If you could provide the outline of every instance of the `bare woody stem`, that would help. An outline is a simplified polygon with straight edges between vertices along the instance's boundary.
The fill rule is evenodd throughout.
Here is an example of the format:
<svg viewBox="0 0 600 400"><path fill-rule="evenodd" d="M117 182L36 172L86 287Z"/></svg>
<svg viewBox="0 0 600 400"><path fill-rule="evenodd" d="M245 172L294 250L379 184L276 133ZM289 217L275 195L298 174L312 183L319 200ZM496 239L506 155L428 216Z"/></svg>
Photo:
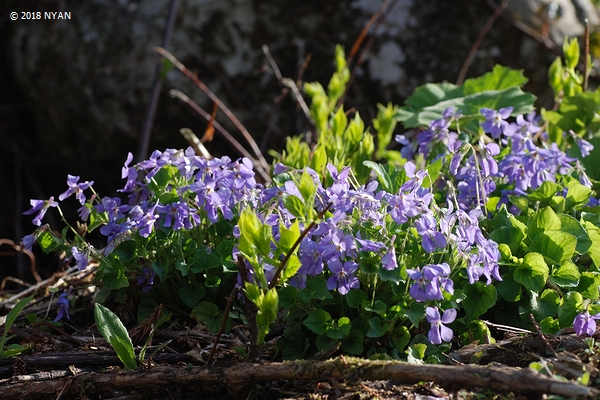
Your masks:
<svg viewBox="0 0 600 400"><path fill-rule="evenodd" d="M199 79L197 75L192 72L187 68L169 52L163 48L156 46L155 51L167 59L186 76L190 79L214 102L218 104L218 106L238 129L250 146L258 159L260 168L267 169L269 165L263 155L254 139L248 131L239 120L223 102Z"/></svg>
<svg viewBox="0 0 600 400"><path fill-rule="evenodd" d="M318 220L322 219L325 214L333 204L328 204L326 208L322 211L318 215L317 219L313 220L302 232L298 238L295 242L279 265L268 288L271 289L278 283L281 272L300 243L308 233L316 224Z"/></svg>

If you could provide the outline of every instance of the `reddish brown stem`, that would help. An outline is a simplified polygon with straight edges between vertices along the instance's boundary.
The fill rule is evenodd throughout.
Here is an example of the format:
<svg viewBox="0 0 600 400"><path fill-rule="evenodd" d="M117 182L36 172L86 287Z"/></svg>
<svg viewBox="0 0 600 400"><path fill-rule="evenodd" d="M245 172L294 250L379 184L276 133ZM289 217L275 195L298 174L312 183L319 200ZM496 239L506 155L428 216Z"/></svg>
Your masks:
<svg viewBox="0 0 600 400"><path fill-rule="evenodd" d="M185 67L180 61L164 48L156 47L155 51L167 59L178 69L198 86L213 102L217 103L219 107L223 112L232 122L244 137L252 149L260 163L257 167L264 169L268 168L268 164L252 136L239 120L223 102L200 80L198 76Z"/></svg>
<svg viewBox="0 0 600 400"><path fill-rule="evenodd" d="M216 335L212 348L208 356L207 361L207 367L211 363L219 341L221 336L225 330L227 323L227 319L231 309L234 298L238 291L237 285L232 291L230 295L227 300L227 302L219 330Z"/></svg>
<svg viewBox="0 0 600 400"><path fill-rule="evenodd" d="M333 205L329 204L318 216L316 220L312 221L303 231L280 263L272 280L268 287L270 290L277 284L282 271L297 247L298 247L300 243L308 233L316 224L318 220L322 219L325 214L329 209Z"/></svg>
<svg viewBox="0 0 600 400"><path fill-rule="evenodd" d="M511 0L504 0L500 6L496 8L494 13L482 30L479 36L476 40L471 48L459 73L456 83L456 85L462 85L465 79L468 69L473 61L473 60L478 49L496 21L500 16Z"/></svg>

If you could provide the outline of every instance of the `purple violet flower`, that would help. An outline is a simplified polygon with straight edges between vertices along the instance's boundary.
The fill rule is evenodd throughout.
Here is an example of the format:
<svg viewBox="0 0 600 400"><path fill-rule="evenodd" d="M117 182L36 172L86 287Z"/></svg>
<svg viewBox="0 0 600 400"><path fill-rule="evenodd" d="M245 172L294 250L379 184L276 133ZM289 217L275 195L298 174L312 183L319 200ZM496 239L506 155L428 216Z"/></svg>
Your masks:
<svg viewBox="0 0 600 400"><path fill-rule="evenodd" d="M358 268L358 264L352 261L347 261L342 264L342 262L338 260L333 260L328 263L328 267L332 275L327 281L326 285L328 290L332 290L336 288L341 295L346 295L350 290L359 288L360 284L358 279L354 274Z"/></svg>
<svg viewBox="0 0 600 400"><path fill-rule="evenodd" d="M70 319L69 310L69 303L68 296L70 296L72 291L72 287L71 287L65 292L61 293L57 301L57 304L59 308L57 316L54 321L58 321L65 317L67 317L67 319Z"/></svg>
<svg viewBox="0 0 600 400"><path fill-rule="evenodd" d="M428 334L429 341L433 344L440 344L443 342L448 342L452 340L453 334L453 330L443 324L449 324L455 320L457 313L456 309L448 309L444 311L441 317L437 307L427 307L425 311L427 321L431 324L431 328Z"/></svg>
<svg viewBox="0 0 600 400"><path fill-rule="evenodd" d="M47 211L51 207L57 207L59 202L54 201L54 197L52 196L47 200L38 200L34 199L30 200L30 204L33 208L29 210L22 213L28 215L38 212L32 221L34 225L39 226L41 225L41 221Z"/></svg>
<svg viewBox="0 0 600 400"><path fill-rule="evenodd" d="M76 247L72 247L71 252L73 257L76 261L77 266L80 271L84 270L87 268L88 264L88 258L89 250L81 251Z"/></svg>
<svg viewBox="0 0 600 400"><path fill-rule="evenodd" d="M396 256L395 248L392 244L390 246L385 254L382 258L381 261L384 269L390 271L395 269L399 267L398 266ZM393 243L394 242L394 238L393 237L392 242Z"/></svg>
<svg viewBox="0 0 600 400"><path fill-rule="evenodd" d="M506 120L511 114L513 110L513 107L507 107L501 109L497 111L489 108L481 108L480 113L485 117L485 121L480 124L485 132L491 134L492 138L496 139L500 137L509 126L509 124Z"/></svg>
<svg viewBox="0 0 600 400"><path fill-rule="evenodd" d="M407 182L402 185L401 190L407 192L414 192L421 187L424 179L428 174L427 170L422 170L416 171L416 165L411 161L407 161L404 166L404 168L406 175L409 179Z"/></svg>
<svg viewBox="0 0 600 400"><path fill-rule="evenodd" d="M121 174L122 178L127 180L124 188L119 191L126 192L134 191L137 185L138 172L135 167L129 167L129 164L133 161L134 157L132 153L129 152L126 160L122 168L122 172Z"/></svg>
<svg viewBox="0 0 600 400"><path fill-rule="evenodd" d="M35 233L24 236L22 239L22 244L25 249L31 252L32 252L32 248L35 243L37 240L36 233Z"/></svg>
<svg viewBox="0 0 600 400"><path fill-rule="evenodd" d="M579 136L574 132L570 129L569 133L573 138L578 146L580 150L582 157L583 158L587 157L594 148L594 146L589 142L585 140Z"/></svg>
<svg viewBox="0 0 600 400"><path fill-rule="evenodd" d="M576 316L573 322L573 326L575 331L578 335L582 335L587 334L585 335L591 336L595 333L596 329L596 324L595 320L600 319L600 313L599 313L591 317L589 313L586 309L586 311Z"/></svg>
<svg viewBox="0 0 600 400"><path fill-rule="evenodd" d="M142 270L142 275L138 277L136 283L138 286L142 286L142 292L147 293L149 292L153 285L155 276L156 275L152 268L144 267Z"/></svg>
<svg viewBox="0 0 600 400"><path fill-rule="evenodd" d="M406 272L409 278L413 279L416 282L409 288L409 293L412 298L419 302L423 302L431 300L441 300L443 296L440 288L451 294L454 293L453 281L448 277L450 273L450 266L446 263L440 264L432 264L424 266L420 272L419 269L407 269Z"/></svg>
<svg viewBox="0 0 600 400"><path fill-rule="evenodd" d="M446 247L447 241L445 236L441 232L437 231L437 222L433 215L428 213L429 214L423 214L415 223L416 230L422 238L422 244L425 251L429 253L433 252L438 248L442 248Z"/></svg>
<svg viewBox="0 0 600 400"><path fill-rule="evenodd" d="M83 191L89 188L94 184L94 181L89 182L89 181L78 183L80 178L79 176L68 175L67 181L67 185L69 186L68 190L63 193L58 197L61 202L73 194L75 194L75 196L82 206L86 201L85 195Z"/></svg>
<svg viewBox="0 0 600 400"><path fill-rule="evenodd" d="M157 212L162 215L164 215L164 220L163 227L172 227L175 231L179 230L183 228L191 229L191 224L189 221L189 208L186 202L177 201L173 203L165 205L161 205L157 206Z"/></svg>

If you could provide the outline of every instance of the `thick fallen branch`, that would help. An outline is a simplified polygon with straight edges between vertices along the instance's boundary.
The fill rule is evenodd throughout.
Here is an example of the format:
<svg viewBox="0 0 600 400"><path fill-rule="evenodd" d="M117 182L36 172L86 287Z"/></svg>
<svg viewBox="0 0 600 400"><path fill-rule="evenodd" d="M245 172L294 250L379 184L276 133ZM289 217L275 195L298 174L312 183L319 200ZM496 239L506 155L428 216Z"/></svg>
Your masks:
<svg viewBox="0 0 600 400"><path fill-rule="evenodd" d="M49 354L44 354L32 356L24 356L13 359L4 359L0 360L0 378L7 378L11 376L13 372L12 364L17 360L22 367L27 368L47 369L50 368L66 368L70 366L84 368L97 367L122 366L122 363L114 352L110 351L97 352L85 351L87 352L65 353L60 353L56 352ZM176 353L161 353L153 356L153 361L157 363L176 363L183 362L185 363L198 362L198 358L189 353L180 354ZM149 355L155 347L150 347L147 353Z"/></svg>
<svg viewBox="0 0 600 400"><path fill-rule="evenodd" d="M495 391L521 393L528 395L541 394L553 394L576 398L597 398L600 394L599 390L571 382L558 381L529 369L502 368L465 365L458 366L438 365L418 365L392 361L372 361L360 359L340 357L332 360L324 361L301 361L263 364L243 363L224 369L197 367L163 366L150 369L125 372L101 373L83 373L73 376L40 382L17 383L0 388L0 395L4 400L56 395L61 392L64 397L76 396L91 387L95 388L97 397L102 392L106 394L126 390L130 393L172 388L180 390L213 390L224 387L234 395L247 390L258 383L285 380L342 380L350 382L362 380L397 380L407 383L415 383L423 381L434 382L450 390L479 387Z"/></svg>
<svg viewBox="0 0 600 400"><path fill-rule="evenodd" d="M464 347L450 354L453 359L463 363L484 365L493 362L500 363L509 366L526 366L533 361L539 361L539 356L548 353L548 351L546 343L556 350L572 352L585 349L587 345L582 337L573 334L569 335L546 335L544 340L537 335L531 335L515 337L490 344Z"/></svg>

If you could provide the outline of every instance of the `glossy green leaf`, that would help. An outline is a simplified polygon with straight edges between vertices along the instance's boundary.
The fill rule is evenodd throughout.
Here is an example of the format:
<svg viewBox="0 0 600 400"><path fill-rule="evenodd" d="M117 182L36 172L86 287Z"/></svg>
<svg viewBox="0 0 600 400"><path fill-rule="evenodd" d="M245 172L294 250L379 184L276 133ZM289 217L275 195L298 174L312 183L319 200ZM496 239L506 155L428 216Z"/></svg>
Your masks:
<svg viewBox="0 0 600 400"><path fill-rule="evenodd" d="M551 316L555 316L557 312L558 307L560 303L561 299L557 292L551 289L545 289L540 296L534 292L531 293L530 304L530 309L536 320L536 321L540 321L545 318Z"/></svg>
<svg viewBox="0 0 600 400"><path fill-rule="evenodd" d="M21 351L11 353L9 349L4 351L4 347L6 343L8 334L9 331L16 319L21 312L34 297L34 295L21 299L8 313L4 322L4 332L2 337L0 340L0 358L7 358L20 353Z"/></svg>
<svg viewBox="0 0 600 400"><path fill-rule="evenodd" d="M292 286L286 286L278 289L279 295L279 305L283 308L288 310L296 305L299 298L298 289Z"/></svg>
<svg viewBox="0 0 600 400"><path fill-rule="evenodd" d="M509 302L515 302L521 300L522 285L514 281L513 276L507 274L503 276L503 281L497 282L495 285L499 294L501 298Z"/></svg>
<svg viewBox="0 0 600 400"><path fill-rule="evenodd" d="M554 266L551 273L550 280L559 286L564 288L569 287L575 287L579 284L580 272L577 266L571 261L567 260L559 266Z"/></svg>
<svg viewBox="0 0 600 400"><path fill-rule="evenodd" d="M585 298L595 300L600 298L599 288L600 288L600 272L591 272L585 271L581 273L580 280L576 290Z"/></svg>
<svg viewBox="0 0 600 400"><path fill-rule="evenodd" d="M288 281L292 277L295 275L302 266L301 262L297 255L293 253L293 255L289 257L284 267L283 272L281 276L280 283L284 283Z"/></svg>
<svg viewBox="0 0 600 400"><path fill-rule="evenodd" d="M332 320L331 316L328 312L324 310L319 309L314 311L304 320L303 324L307 327L313 332L318 335L325 334L330 326Z"/></svg>
<svg viewBox="0 0 600 400"><path fill-rule="evenodd" d="M196 305L193 309L190 314L195 317L200 321L206 323L218 317L219 315L219 311L218 307L214 303L206 301L202 301Z"/></svg>
<svg viewBox="0 0 600 400"><path fill-rule="evenodd" d="M427 345L422 343L417 343L419 344L414 344L409 347L406 352L408 356L407 362L411 363L415 363L422 364L423 362L423 358L425 357L425 353L427 349Z"/></svg>
<svg viewBox="0 0 600 400"><path fill-rule="evenodd" d="M559 218L551 207L548 206L538 211L529 218L527 225L528 229L527 233L529 237L533 239L540 233L546 230L560 230L561 226L561 222Z"/></svg>
<svg viewBox="0 0 600 400"><path fill-rule="evenodd" d="M576 237L568 233L557 230L547 230L535 236L529 247L529 252L536 252L542 254L547 264L558 265L570 260L574 255L577 243Z"/></svg>
<svg viewBox="0 0 600 400"><path fill-rule="evenodd" d="M317 187L311 176L305 168L302 174L300 179L297 185L298 189L304 200L306 204L313 204L316 191Z"/></svg>
<svg viewBox="0 0 600 400"><path fill-rule="evenodd" d="M481 92L489 90L496 90L505 89L513 87L520 87L527 83L528 79L524 77L522 70L515 70L499 65L495 65L492 71L485 74L479 77L467 79L464 83L464 94L467 95Z"/></svg>
<svg viewBox="0 0 600 400"><path fill-rule="evenodd" d="M454 90L450 90L446 99L424 107L418 108L413 105L409 104L407 100L408 107L401 107L395 117L401 121L406 128L410 128L422 126L428 126L431 121L442 118L442 113L449 107L454 107L455 110L463 110L463 115L468 116L480 116L479 110L484 107L495 109L507 107L513 107L513 115L524 114L532 111L536 97L532 94L523 92L519 87L511 87L510 88L499 90L489 90L482 92L470 94L463 97L460 88ZM424 102L418 101L418 103L426 103ZM431 95L430 91L427 95Z"/></svg>
<svg viewBox="0 0 600 400"><path fill-rule="evenodd" d="M55 236L52 232L44 231L39 233L37 237L37 242L45 253L49 253L57 250L60 246L61 242L59 238Z"/></svg>
<svg viewBox="0 0 600 400"><path fill-rule="evenodd" d="M367 296L362 290L358 289L351 289L344 297L349 307L354 308L358 308L361 304L363 301L367 300Z"/></svg>
<svg viewBox="0 0 600 400"><path fill-rule="evenodd" d="M562 190L562 186L554 182L550 181L545 181L536 189L531 193L526 196L532 201L549 202L556 193Z"/></svg>
<svg viewBox="0 0 600 400"><path fill-rule="evenodd" d="M470 321L467 325L471 339L474 341L478 341L480 343L495 343L495 339L493 337L487 324L483 321L476 319L477 320Z"/></svg>
<svg viewBox="0 0 600 400"><path fill-rule="evenodd" d="M376 316L369 320L369 326L370 328L366 335L367 337L374 338L380 337L384 335L390 328L390 324L384 322L381 318Z"/></svg>
<svg viewBox="0 0 600 400"><path fill-rule="evenodd" d="M102 335L112 346L115 350L119 358L123 363L126 369L136 369L137 364L132 342L128 332L118 317L112 311L98 303L94 304L94 313L96 325L99 331Z"/></svg>
<svg viewBox="0 0 600 400"><path fill-rule="evenodd" d="M549 276L549 269L541 254L534 252L530 252L525 255L523 263L517 267L513 275L515 281L522 284L528 289L537 292L541 291L544 287Z"/></svg>
<svg viewBox="0 0 600 400"><path fill-rule="evenodd" d="M346 353L355 355L359 355L363 353L364 349L364 335L359 331L355 330L351 330L347 338L343 339L342 342L341 350Z"/></svg>
<svg viewBox="0 0 600 400"><path fill-rule="evenodd" d="M591 188L583 185L576 181L572 181L569 185L568 191L566 197L567 201L566 208L570 209L579 205L585 204L588 202L591 195L593 193Z"/></svg>
<svg viewBox="0 0 600 400"><path fill-rule="evenodd" d="M203 285L199 285L194 288L187 286L181 286L178 292L180 298L188 307L192 308L206 295L206 290Z"/></svg>
<svg viewBox="0 0 600 400"><path fill-rule="evenodd" d="M592 223L588 221L583 221L583 225L587 232L590 240L591 244L587 251L587 253L590 257L595 265L596 269L600 269L600 230Z"/></svg>
<svg viewBox="0 0 600 400"><path fill-rule="evenodd" d="M568 37L564 37L563 50L565 61L565 65L569 68L573 69L577 67L579 61L580 53L580 49L579 44L577 38L572 38L569 42Z"/></svg>
<svg viewBox="0 0 600 400"><path fill-rule="evenodd" d="M418 326L425 316L425 304L416 302L411 304L409 308L405 312L405 316L410 320L413 325Z"/></svg>
<svg viewBox="0 0 600 400"><path fill-rule="evenodd" d="M305 218L306 210L306 206L302 199L298 198L297 196L291 195L286 195L283 200L286 208L291 214L298 218L303 219Z"/></svg>
<svg viewBox="0 0 600 400"><path fill-rule="evenodd" d="M301 233L297 219L288 229L282 224L280 222L279 229L280 237L277 245L283 253L289 252L292 247L298 239Z"/></svg>
<svg viewBox="0 0 600 400"><path fill-rule="evenodd" d="M382 316L385 316L387 310L387 306L383 301L377 300L372 306L369 304L364 307L366 311L376 313Z"/></svg>
<svg viewBox="0 0 600 400"><path fill-rule="evenodd" d="M569 215L565 214L560 214L559 217L561 221L561 231L566 232L576 237L577 241L576 249L577 253L581 254L585 254L588 250L592 244L592 242L587 232L581 223L574 218Z"/></svg>
<svg viewBox="0 0 600 400"><path fill-rule="evenodd" d="M215 269L221 266L221 262L219 256L213 253L209 253L209 248L200 248L195 252L193 265L190 268L192 272L196 273L205 272L210 270Z"/></svg>
<svg viewBox="0 0 600 400"><path fill-rule="evenodd" d="M474 284L465 286L464 293L466 297L463 303L466 315L466 322L471 321L478 318L495 304L497 299L497 292L495 286L491 285L486 286L486 285L480 282L475 282Z"/></svg>
<svg viewBox="0 0 600 400"><path fill-rule="evenodd" d="M324 334L317 336L317 337L314 343L319 351L327 351L332 349L339 341L339 339L333 338L331 338L325 334Z"/></svg>
<svg viewBox="0 0 600 400"><path fill-rule="evenodd" d="M327 329L326 334L329 338L336 339L342 339L347 338L349 334L351 329L351 320L347 317L342 317L332 323Z"/></svg>
<svg viewBox="0 0 600 400"><path fill-rule="evenodd" d="M582 311L583 305L583 297L579 292L573 291L568 293L563 297L563 302L558 309L558 313L559 321L561 328L570 327L573 325L574 318Z"/></svg>
<svg viewBox="0 0 600 400"><path fill-rule="evenodd" d="M411 335L407 327L403 326L399 326L393 330L392 335L392 341L394 345L398 351L403 351L410 342Z"/></svg>
<svg viewBox="0 0 600 400"><path fill-rule="evenodd" d="M324 300L329 299L333 297L331 293L327 288L326 281L323 276L318 276L314 277L309 277L307 281L306 287L299 292L299 296L303 301L308 302L312 300Z"/></svg>
<svg viewBox="0 0 600 400"><path fill-rule="evenodd" d="M543 333L550 334L556 334L559 332L560 328L560 324L558 320L558 319L548 316L540 321L539 325Z"/></svg>

